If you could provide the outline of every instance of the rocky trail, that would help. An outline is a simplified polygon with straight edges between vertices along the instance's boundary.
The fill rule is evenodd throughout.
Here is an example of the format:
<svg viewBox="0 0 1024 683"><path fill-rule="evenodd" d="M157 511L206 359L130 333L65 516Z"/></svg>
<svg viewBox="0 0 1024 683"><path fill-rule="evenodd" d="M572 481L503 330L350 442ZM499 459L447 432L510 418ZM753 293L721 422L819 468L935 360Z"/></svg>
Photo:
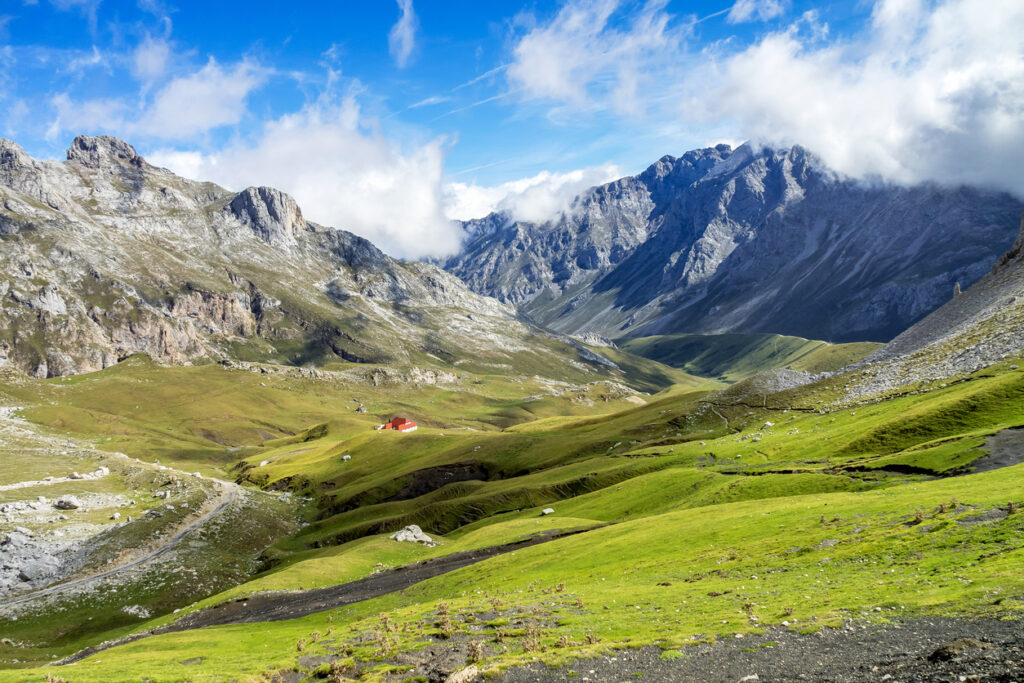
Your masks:
<svg viewBox="0 0 1024 683"><path fill-rule="evenodd" d="M14 598L8 598L5 602L6 607L22 604L43 597L82 587L144 566L173 550L189 535L202 528L224 512L238 497L238 486L230 482L214 480L221 493L217 499L208 502L208 507L213 506L205 514L183 526L159 546L142 556L115 567L81 577L48 586Z"/></svg>
<svg viewBox="0 0 1024 683"><path fill-rule="evenodd" d="M50 513L58 512L63 498L70 498L84 509L108 507L111 502L126 505L129 501L122 495L95 494L59 497L55 502L47 500L8 503L4 506L18 514L33 514L35 521L60 521L59 526L87 536L59 541L17 526L0 542L0 551L7 565L18 565L32 579L19 587L22 594L5 596L0 613L18 612L46 597L84 590L101 582L113 580L145 567L175 550L187 538L219 518L239 499L241 487L232 482L211 478L203 478L167 466L144 462L122 453L97 452L90 445L45 433L17 415L17 407L0 407L0 438L7 448L16 447L21 454L32 452L45 456L51 453L73 453L85 460L101 460L110 464L120 461L131 470L149 470L173 477L190 489L200 486L207 490L204 502L190 515L163 530L159 542L137 553L123 554L112 566L108 565L77 577L87 548L106 531L131 522L125 521L112 525L81 524L62 515L54 519L44 519ZM0 487L4 491L98 480L110 476L110 467L102 466L94 472L8 483ZM93 498L99 502L89 505ZM119 514L109 519L116 520Z"/></svg>
<svg viewBox="0 0 1024 683"><path fill-rule="evenodd" d="M787 682L880 683L998 683L1024 682L1024 625L1020 620L925 618L884 624L848 622L841 628L823 630L805 636L781 627L770 627L763 635L696 645L666 655L657 647L620 651L597 658L578 660L555 670L539 663L509 669L497 679L505 683L537 683L553 681L573 681L577 683L604 683L639 680L649 683L778 683Z"/></svg>

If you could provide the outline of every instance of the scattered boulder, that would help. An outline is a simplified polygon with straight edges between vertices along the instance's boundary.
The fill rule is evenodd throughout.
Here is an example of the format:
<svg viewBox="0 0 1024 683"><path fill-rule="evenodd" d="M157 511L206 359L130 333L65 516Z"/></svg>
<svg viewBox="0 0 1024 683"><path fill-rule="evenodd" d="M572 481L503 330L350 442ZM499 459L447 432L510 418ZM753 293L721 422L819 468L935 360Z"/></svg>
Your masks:
<svg viewBox="0 0 1024 683"><path fill-rule="evenodd" d="M545 508L541 511L541 515L544 516L549 515L554 513L555 511L554 509L549 507L550 508Z"/></svg>
<svg viewBox="0 0 1024 683"><path fill-rule="evenodd" d="M19 567L18 577L24 581L29 582L49 577L53 574L52 568L43 562L36 560L30 560Z"/></svg>
<svg viewBox="0 0 1024 683"><path fill-rule="evenodd" d="M128 606L122 607L120 611L125 614L143 619L148 619L151 615L150 611L145 607L138 605L132 605Z"/></svg>
<svg viewBox="0 0 1024 683"><path fill-rule="evenodd" d="M398 542L419 542L431 547L436 545L431 537L424 533L418 525L409 525L391 535L390 538Z"/></svg>
<svg viewBox="0 0 1024 683"><path fill-rule="evenodd" d="M474 680L475 680L479 673L478 667L475 665L471 665L467 667L456 671L446 678L446 683L469 683Z"/></svg>
<svg viewBox="0 0 1024 683"><path fill-rule="evenodd" d="M81 506L79 499L72 495L64 495L57 499L54 505L57 509L64 510L72 510L79 509Z"/></svg>

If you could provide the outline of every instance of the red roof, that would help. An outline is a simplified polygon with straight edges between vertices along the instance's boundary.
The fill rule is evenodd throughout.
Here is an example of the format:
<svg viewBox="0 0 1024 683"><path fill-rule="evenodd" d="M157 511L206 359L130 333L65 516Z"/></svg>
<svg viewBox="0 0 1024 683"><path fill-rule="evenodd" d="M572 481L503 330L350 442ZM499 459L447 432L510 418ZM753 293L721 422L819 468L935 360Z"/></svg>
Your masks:
<svg viewBox="0 0 1024 683"><path fill-rule="evenodd" d="M417 428L417 423L406 418L402 417L397 417L377 428L385 430L390 429L401 431L405 431Z"/></svg>

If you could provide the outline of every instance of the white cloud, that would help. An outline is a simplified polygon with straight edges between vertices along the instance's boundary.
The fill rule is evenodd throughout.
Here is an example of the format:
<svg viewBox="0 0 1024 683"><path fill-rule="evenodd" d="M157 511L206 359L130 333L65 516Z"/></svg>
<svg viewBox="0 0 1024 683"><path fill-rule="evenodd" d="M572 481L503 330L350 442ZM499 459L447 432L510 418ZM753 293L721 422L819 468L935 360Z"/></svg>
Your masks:
<svg viewBox="0 0 1024 683"><path fill-rule="evenodd" d="M399 68L405 67L415 46L415 36L417 25L417 19L413 9L412 0L397 0L401 13L399 19L389 32L389 50Z"/></svg>
<svg viewBox="0 0 1024 683"><path fill-rule="evenodd" d="M148 36L137 45L132 56L132 73L138 79L144 82L152 82L164 75L172 53L170 46L166 41Z"/></svg>
<svg viewBox="0 0 1024 683"><path fill-rule="evenodd" d="M50 98L56 114L47 132L47 139L52 141L63 132L70 131L75 133L104 131L127 137L141 137L173 140L189 138L220 127L239 123L247 112L246 100L250 94L265 82L265 72L245 60L225 69L212 59L204 67L194 73L172 79L155 94L149 104L137 109L129 106L126 98L108 99L73 100L65 93ZM149 56L143 67L155 69L157 65Z"/></svg>
<svg viewBox="0 0 1024 683"><path fill-rule="evenodd" d="M56 113L44 136L49 142L55 142L63 131L72 130L76 133L90 131L117 131L125 122L126 106L121 99L95 99L78 102L72 100L65 92L51 97L50 102Z"/></svg>
<svg viewBox="0 0 1024 683"><path fill-rule="evenodd" d="M821 46L820 31L806 31L795 25L785 32L771 34L753 46L724 60L715 76L720 87L694 95L683 108L690 113L701 107L710 120L732 119L738 123L744 135L775 144L803 144L839 171L856 176L875 175L906 183L928 180L996 186L1024 195L1024 71L1024 5L1018 0L948 0L934 4L920 0L880 0L874 7L871 26L859 40Z"/></svg>
<svg viewBox="0 0 1024 683"><path fill-rule="evenodd" d="M130 129L151 136L172 139L181 139L219 127L239 123L246 111L246 99L252 91L264 83L265 77L259 68L246 61L240 62L225 70L211 58L204 68L193 74L174 79L156 93L153 102L137 124L133 124Z"/></svg>
<svg viewBox="0 0 1024 683"><path fill-rule="evenodd" d="M726 19L731 23L740 23L758 20L767 21L782 15L785 11L785 4L783 0L737 0L730 9Z"/></svg>
<svg viewBox="0 0 1024 683"><path fill-rule="evenodd" d="M652 77L658 70L658 65L672 62L681 48L682 29L668 27L672 17L664 11L667 0L650 0L621 28L616 27L613 16L621 4L621 0L577 0L565 4L549 24L533 28L519 39L513 50L513 60L508 67L507 76L511 86L526 99L547 99L570 104L576 107L594 106L609 107L621 113L639 114L643 108L642 90L660 86Z"/></svg>
<svg viewBox="0 0 1024 683"><path fill-rule="evenodd" d="M446 203L445 211L448 217L457 220L466 220L483 217L495 211L502 211L521 221L539 222L555 217L561 212L568 210L573 199L583 191L593 186L609 182L622 176L619 168L612 164L576 170L566 173L551 173L546 171L531 177L507 182L497 186L482 186L464 183L450 183L445 187Z"/></svg>
<svg viewBox="0 0 1024 683"><path fill-rule="evenodd" d="M366 125L354 96L348 96L339 102L321 101L265 124L257 138L250 143L239 142L210 154L164 150L148 153L147 159L189 177L217 182L236 191L251 185L269 185L293 194L308 219L354 232L369 239L392 255L409 258L446 255L459 249L462 231L444 215L442 193L444 140L436 139L409 149L402 149Z"/></svg>

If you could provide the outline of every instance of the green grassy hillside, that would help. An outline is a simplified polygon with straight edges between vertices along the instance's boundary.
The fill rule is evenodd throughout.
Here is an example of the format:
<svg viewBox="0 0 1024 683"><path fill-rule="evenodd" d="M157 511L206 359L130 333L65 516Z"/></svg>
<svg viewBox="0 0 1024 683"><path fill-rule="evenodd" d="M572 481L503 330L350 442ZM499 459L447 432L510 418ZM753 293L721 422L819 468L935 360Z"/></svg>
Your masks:
<svg viewBox="0 0 1024 683"><path fill-rule="evenodd" d="M58 669L0 671L0 680L43 680L48 673L72 681L265 679L282 670L312 675L321 665L370 680L401 680L410 666L402 653L479 642L480 667L493 670L538 657L553 663L613 648L656 644L671 654L691 643L760 632L770 624L811 632L853 618L876 620L935 614L1018 616L1024 608L1023 543L1024 464L972 475L989 434L1024 424L1024 373L1009 362L925 390L847 407L825 403L837 379L775 395L758 408L738 399L742 384L721 395L683 386L635 404L606 386L554 386L535 378L467 376L455 386L380 385L215 367L165 368L139 361L87 377L4 386L7 399L38 406L23 413L36 421L144 457L179 458L237 478L251 486L289 489L312 498L309 525L265 551L263 569L250 580L174 613L159 612L133 630L169 623L184 613L265 591L311 589L370 576L383 568L507 542L550 530L595 529L487 560L383 597L287 621L221 626L143 639ZM127 631L100 632L47 642L35 620L34 649L0 647L4 666L35 664ZM390 541L387 534L414 522L439 541L433 548ZM412 435L374 432L371 424L398 412L422 423ZM17 641L20 625L7 623L4 631Z"/></svg>
<svg viewBox="0 0 1024 683"><path fill-rule="evenodd" d="M813 373L835 371L865 357L883 345L870 342L835 344L789 336L769 334L745 334L731 333L713 335L691 334L661 335L631 339L622 343L622 348L630 353L652 359L695 375L734 382L770 369L786 367Z"/></svg>

